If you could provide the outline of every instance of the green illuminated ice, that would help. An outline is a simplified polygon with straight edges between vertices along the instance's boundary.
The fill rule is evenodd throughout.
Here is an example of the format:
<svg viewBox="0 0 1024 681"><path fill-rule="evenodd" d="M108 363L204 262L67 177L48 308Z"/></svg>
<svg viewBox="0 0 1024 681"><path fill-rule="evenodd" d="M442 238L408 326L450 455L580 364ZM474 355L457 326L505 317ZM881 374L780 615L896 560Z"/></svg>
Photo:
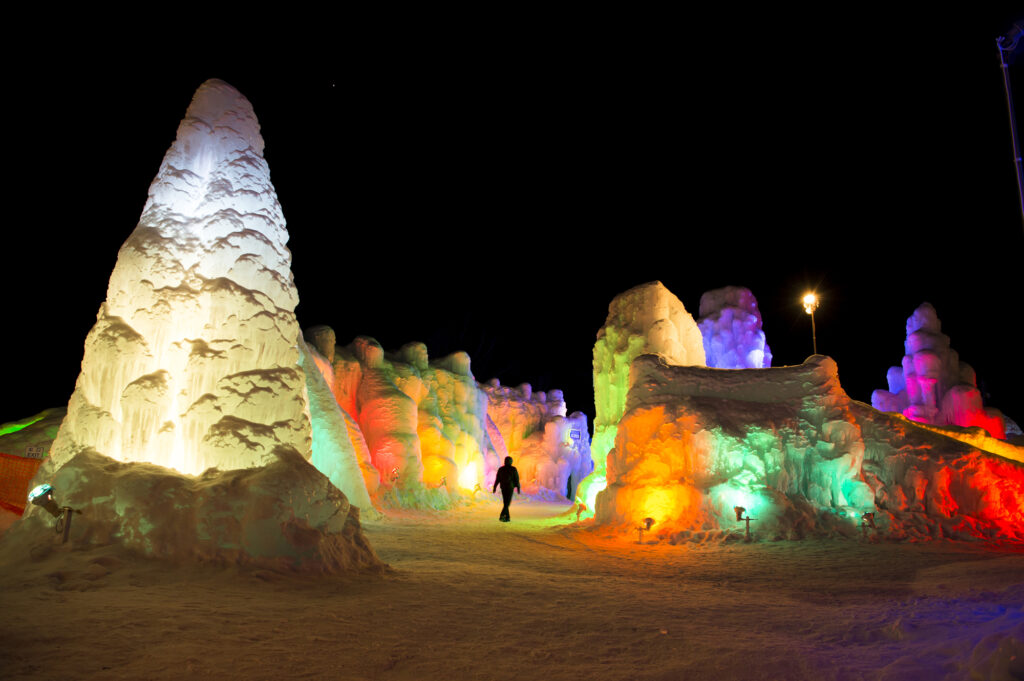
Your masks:
<svg viewBox="0 0 1024 681"><path fill-rule="evenodd" d="M619 295L611 302L607 319L599 332L593 351L593 361L595 404L594 435L590 450L596 468L581 484L578 496L583 499L590 510L594 510L596 494L606 487L606 456L614 445L619 421L625 412L626 400L630 387L630 365L636 357L643 354L657 354L673 365L705 365L703 341L699 328L680 300L660 282L656 281L635 287Z"/></svg>

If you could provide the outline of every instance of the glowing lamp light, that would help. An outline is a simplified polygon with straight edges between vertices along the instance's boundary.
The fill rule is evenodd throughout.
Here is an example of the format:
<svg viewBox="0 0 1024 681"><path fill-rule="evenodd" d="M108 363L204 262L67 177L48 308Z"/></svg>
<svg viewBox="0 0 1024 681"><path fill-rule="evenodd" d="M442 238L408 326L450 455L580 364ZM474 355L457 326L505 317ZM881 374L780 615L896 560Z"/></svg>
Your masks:
<svg viewBox="0 0 1024 681"><path fill-rule="evenodd" d="M814 316L814 311L818 308L819 300L814 292L809 292L803 296L802 301L805 312L810 315L812 323L812 333L813 353L817 355L816 338L816 332Z"/></svg>
<svg viewBox="0 0 1024 681"><path fill-rule="evenodd" d="M458 484L460 488L469 490L474 489L474 486L478 485L477 466L476 462L470 462L459 471L458 478Z"/></svg>
<svg viewBox="0 0 1024 681"><path fill-rule="evenodd" d="M43 508L54 517L58 518L62 515L62 511L53 498L52 494L53 492L51 485L47 484L43 484L34 488L28 495L28 501L35 505Z"/></svg>
<svg viewBox="0 0 1024 681"><path fill-rule="evenodd" d="M67 542L70 530L71 520L75 511L67 506L59 507L53 497L53 488L48 484L43 484L34 488L28 495L29 502L44 509L57 519L55 530L57 534L63 534L63 542Z"/></svg>

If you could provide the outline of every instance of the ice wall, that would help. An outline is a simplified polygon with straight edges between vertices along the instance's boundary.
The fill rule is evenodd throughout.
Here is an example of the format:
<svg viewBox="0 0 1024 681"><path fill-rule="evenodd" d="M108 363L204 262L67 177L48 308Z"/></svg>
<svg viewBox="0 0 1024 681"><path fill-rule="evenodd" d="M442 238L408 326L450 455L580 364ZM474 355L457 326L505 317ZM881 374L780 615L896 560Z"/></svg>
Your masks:
<svg viewBox="0 0 1024 681"><path fill-rule="evenodd" d="M834 360L815 355L802 366L740 371L672 366L658 356L641 356L633 362L631 388L613 449L608 453L608 488L597 497L597 523L632 528L649 516L655 520L654 531L677 540L717 531L742 530L732 509L741 505L762 537L797 537L813 533L857 534L861 514L874 511L881 532L890 537L1024 538L1024 448L1013 459L984 452L964 442L932 432L850 400L840 386Z"/></svg>
<svg viewBox="0 0 1024 681"><path fill-rule="evenodd" d="M762 319L756 299L750 290L742 287L730 286L705 292L700 300L698 325L702 334L707 366L730 369L766 368L771 366L772 355L762 328Z"/></svg>
<svg viewBox="0 0 1024 681"><path fill-rule="evenodd" d="M389 495L389 504L432 503L422 492L444 488L448 491L473 491L496 466L497 457L487 431L487 396L473 378L468 355L462 352L432 361L423 343L409 343L395 353L386 353L374 339L360 336L347 346L336 345L334 333L327 327L316 327L305 334L307 339L327 361L330 368L325 374L334 397L341 410L352 417L365 441L371 465L380 475L380 493Z"/></svg>
<svg viewBox="0 0 1024 681"><path fill-rule="evenodd" d="M704 366L706 362L703 339L699 328L680 300L658 281L637 286L612 299L604 326L599 330L593 352L593 364L595 403L594 435L591 449L595 467L593 473L584 480L580 494L591 510L598 491L604 488L606 455L614 444L619 421L624 413L627 393L630 389L630 365L634 358L642 354L656 354L662 356L667 364Z"/></svg>
<svg viewBox="0 0 1024 681"><path fill-rule="evenodd" d="M986 429L992 436L1002 439L1006 437L1007 425L1005 418L998 410L984 407L980 391L977 389L975 372L969 365L959 360L958 353L950 347L950 338L941 332L941 323L933 306L923 302L908 319L906 326L905 354L901 366L890 368L887 374L889 390L876 390L872 395L872 406L882 411L901 413L913 421L937 425L976 426Z"/></svg>
<svg viewBox="0 0 1024 681"><path fill-rule="evenodd" d="M153 182L139 224L121 247L97 321L86 340L81 372L51 458L56 468L88 447L119 461L146 461L194 475L213 465L223 470L261 466L272 461L275 448L287 445L308 459L311 435L306 410L305 384L296 345L299 329L293 312L298 300L291 273L285 221L263 157L263 142L252 106L239 92L224 82L212 79L199 87Z"/></svg>
<svg viewBox="0 0 1024 681"><path fill-rule="evenodd" d="M299 338L300 364L305 375L312 430L312 464L344 493L349 502L362 509L373 509L369 489L375 488L379 478L374 468L372 473L365 470L365 464L361 461L348 426L348 420L335 400L313 351Z"/></svg>
<svg viewBox="0 0 1024 681"><path fill-rule="evenodd" d="M513 457L525 493L574 499L581 480L593 470L588 423L585 413L575 412L567 417L562 391L534 392L530 383L515 387L501 386L499 379L493 379L482 387L488 398L488 417L498 432L507 454ZM500 438L491 437L493 442Z"/></svg>

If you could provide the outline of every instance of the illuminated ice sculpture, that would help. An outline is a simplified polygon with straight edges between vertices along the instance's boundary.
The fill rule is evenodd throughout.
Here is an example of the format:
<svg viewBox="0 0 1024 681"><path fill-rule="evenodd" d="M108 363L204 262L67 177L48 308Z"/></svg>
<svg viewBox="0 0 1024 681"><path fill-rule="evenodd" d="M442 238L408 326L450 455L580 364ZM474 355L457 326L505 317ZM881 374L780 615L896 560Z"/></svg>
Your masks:
<svg viewBox="0 0 1024 681"><path fill-rule="evenodd" d="M875 390L871 397L872 406L879 410L899 413L916 422L938 425L973 426L984 428L993 437L1005 439L1009 423L1000 411L984 406L981 393L976 386L976 377L973 368L960 360L957 352L951 348L949 337L941 332L941 323L933 306L926 302L919 306L908 319L906 325L905 355L900 366L891 367L887 373L889 390Z"/></svg>
<svg viewBox="0 0 1024 681"><path fill-rule="evenodd" d="M632 288L612 300L604 326L599 330L593 350L593 368L595 403L594 435L591 447L591 454L595 464L594 471L581 483L579 495L589 509L593 509L597 493L606 486L606 456L614 445L619 422L625 412L627 395L631 387L630 367L633 360L641 354L658 354L670 365L706 366L704 344L700 329L681 301L658 280Z"/></svg>
<svg viewBox="0 0 1024 681"><path fill-rule="evenodd" d="M96 322L86 339L81 373L52 453L52 466L58 467L82 450L91 449L121 461L149 462L194 475L212 466L227 470L269 464L276 446L290 447L309 460L311 440L303 371L299 368L298 327L294 312L298 299L291 272L285 222L263 155L263 142L252 106L238 91L222 81L209 80L198 89L155 178L138 225L121 248Z"/></svg>
<svg viewBox="0 0 1024 681"><path fill-rule="evenodd" d="M702 334L707 366L728 369L765 368L771 366L772 355L762 328L762 319L756 299L750 289L734 286L707 291L701 296L698 325Z"/></svg>

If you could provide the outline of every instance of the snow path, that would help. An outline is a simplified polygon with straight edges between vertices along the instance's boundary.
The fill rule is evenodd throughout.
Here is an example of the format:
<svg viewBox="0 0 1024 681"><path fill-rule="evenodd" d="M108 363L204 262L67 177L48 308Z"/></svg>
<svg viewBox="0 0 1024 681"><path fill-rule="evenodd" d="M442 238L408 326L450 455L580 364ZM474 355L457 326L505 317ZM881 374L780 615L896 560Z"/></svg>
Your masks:
<svg viewBox="0 0 1024 681"><path fill-rule="evenodd" d="M0 679L179 679L184 678L299 679L920 679L1006 678L1024 662L1024 552L953 543L873 544L839 540L695 546L639 545L631 538L602 537L551 519L567 507L516 498L510 525L495 521L501 502L490 501L455 513L409 512L365 524L367 537L391 569L384 575L331 578L144 562L112 551L56 552L38 563L0 564Z"/></svg>

